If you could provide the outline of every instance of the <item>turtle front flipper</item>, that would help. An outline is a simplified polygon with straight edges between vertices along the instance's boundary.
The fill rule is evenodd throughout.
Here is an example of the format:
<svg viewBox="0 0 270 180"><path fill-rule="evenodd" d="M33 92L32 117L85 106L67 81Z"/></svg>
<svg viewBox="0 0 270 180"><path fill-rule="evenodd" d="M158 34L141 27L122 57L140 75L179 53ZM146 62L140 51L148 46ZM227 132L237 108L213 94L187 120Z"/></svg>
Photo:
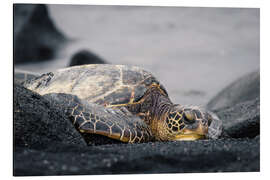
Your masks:
<svg viewBox="0 0 270 180"><path fill-rule="evenodd" d="M52 93L44 95L45 98L49 99L50 102L53 103L61 108L64 108L66 113L70 118L72 122L79 132L84 133L96 134L101 135L124 142L134 143L141 142L147 142L153 140L153 137L149 128L141 119L136 116L119 109L115 109L107 108L103 106L95 104L89 103L86 101L80 99L74 95L58 93Z"/></svg>

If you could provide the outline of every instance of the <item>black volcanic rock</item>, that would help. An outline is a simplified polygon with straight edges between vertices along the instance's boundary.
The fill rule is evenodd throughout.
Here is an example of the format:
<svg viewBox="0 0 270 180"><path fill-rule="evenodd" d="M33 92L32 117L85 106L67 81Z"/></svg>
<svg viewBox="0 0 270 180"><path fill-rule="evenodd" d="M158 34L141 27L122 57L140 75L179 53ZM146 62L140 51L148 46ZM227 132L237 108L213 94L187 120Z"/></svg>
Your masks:
<svg viewBox="0 0 270 180"><path fill-rule="evenodd" d="M223 136L227 136L235 138L240 138L247 137L252 138L260 134L260 77L259 70L248 74L240 78L225 88L212 99L207 105L208 109L212 110L217 116L221 119L223 127Z"/></svg>
<svg viewBox="0 0 270 180"><path fill-rule="evenodd" d="M98 56L95 54L87 50L80 50L80 51L74 54L71 59L69 66L83 65L88 64L105 64L106 62Z"/></svg>
<svg viewBox="0 0 270 180"><path fill-rule="evenodd" d="M229 85L220 92L207 104L207 108L211 110L215 110L226 107L230 107L236 104L246 101L254 99L260 96L260 75L259 71L257 71L248 74L238 79Z"/></svg>
<svg viewBox="0 0 270 180"><path fill-rule="evenodd" d="M79 132L77 131L61 109L58 109L54 107L45 99L41 96L17 84L14 84L14 145L17 147L21 147L34 148L41 149L48 146L53 146L56 144L67 144L86 145L85 142Z"/></svg>
<svg viewBox="0 0 270 180"><path fill-rule="evenodd" d="M236 138L242 138L247 137L252 138L258 136L260 133L260 102L259 98L255 98L255 99L237 104L229 108L223 108L215 111L218 116L222 121L224 133L225 134L231 137Z"/></svg>
<svg viewBox="0 0 270 180"><path fill-rule="evenodd" d="M55 26L50 16L46 5L40 4L36 5L32 4L14 4L14 62L17 63L31 62L51 59L55 56L58 49L64 44L66 40L64 36Z"/></svg>

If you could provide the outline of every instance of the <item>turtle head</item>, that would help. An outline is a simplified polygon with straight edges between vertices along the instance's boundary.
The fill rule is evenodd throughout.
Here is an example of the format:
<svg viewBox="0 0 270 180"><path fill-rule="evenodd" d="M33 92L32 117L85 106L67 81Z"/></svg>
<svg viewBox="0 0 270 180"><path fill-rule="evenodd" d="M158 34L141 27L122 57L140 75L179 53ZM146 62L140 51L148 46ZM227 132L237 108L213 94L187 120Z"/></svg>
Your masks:
<svg viewBox="0 0 270 180"><path fill-rule="evenodd" d="M212 118L210 114L196 107L190 107L178 105L174 105L170 111L166 114L165 127L167 129L169 140L194 140L201 139L205 138L208 132L208 126L211 124Z"/></svg>

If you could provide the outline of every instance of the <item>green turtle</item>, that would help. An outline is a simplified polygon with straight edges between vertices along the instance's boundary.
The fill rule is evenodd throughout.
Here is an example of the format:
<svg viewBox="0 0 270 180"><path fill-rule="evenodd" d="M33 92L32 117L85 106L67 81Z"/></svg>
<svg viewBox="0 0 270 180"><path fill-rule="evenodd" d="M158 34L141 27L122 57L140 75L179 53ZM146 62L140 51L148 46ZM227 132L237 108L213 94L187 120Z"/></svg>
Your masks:
<svg viewBox="0 0 270 180"><path fill-rule="evenodd" d="M208 127L211 123L213 119L211 113L197 107L180 105L172 103L165 88L150 72L135 66L102 64L94 65L88 65L76 66L63 69L48 73L24 82L24 86L29 89L42 95L50 100L50 102L56 103L65 110L71 121L80 133L89 133L101 135L124 142L132 143L137 142L160 141L194 140L206 138L208 131Z"/></svg>

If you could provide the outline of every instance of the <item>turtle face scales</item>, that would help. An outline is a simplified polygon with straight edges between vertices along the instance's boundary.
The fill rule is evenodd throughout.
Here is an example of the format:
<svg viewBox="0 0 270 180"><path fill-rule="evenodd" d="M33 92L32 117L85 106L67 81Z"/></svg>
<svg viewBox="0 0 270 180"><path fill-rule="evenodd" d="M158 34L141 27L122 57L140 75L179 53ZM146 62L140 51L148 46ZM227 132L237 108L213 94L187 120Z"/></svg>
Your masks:
<svg viewBox="0 0 270 180"><path fill-rule="evenodd" d="M211 117L208 113L204 112L198 108L182 106L180 105L174 105L174 106L166 115L165 124L165 128L167 129L169 140L192 140L201 139L205 138L205 137L208 132L208 125L210 125L211 121Z"/></svg>

